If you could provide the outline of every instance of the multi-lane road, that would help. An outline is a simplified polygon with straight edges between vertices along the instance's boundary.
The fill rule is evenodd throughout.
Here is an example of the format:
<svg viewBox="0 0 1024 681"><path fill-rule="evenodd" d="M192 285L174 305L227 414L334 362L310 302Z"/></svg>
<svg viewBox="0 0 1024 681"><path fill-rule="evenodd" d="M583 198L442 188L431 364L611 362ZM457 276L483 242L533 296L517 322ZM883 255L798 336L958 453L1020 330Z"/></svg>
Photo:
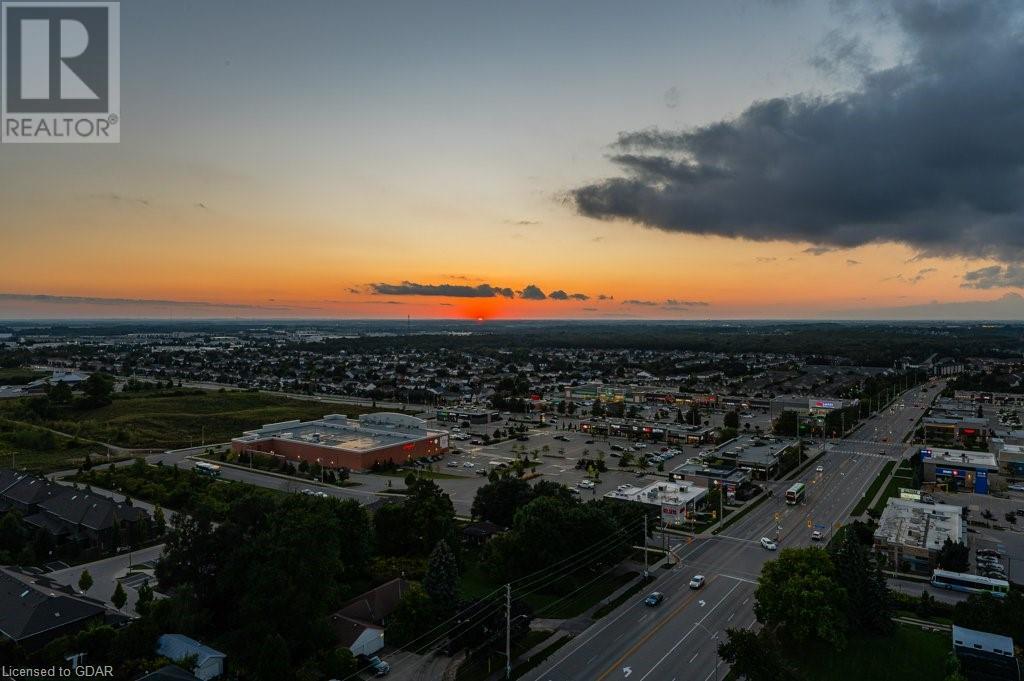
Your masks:
<svg viewBox="0 0 1024 681"><path fill-rule="evenodd" d="M849 514L888 460L898 459L905 454L903 440L941 390L942 384L931 384L924 393L918 387L907 392L843 440L833 441L816 464L798 478L807 484L805 501L792 507L784 502L784 491L793 481L773 483L774 495L718 536L702 536L673 548L682 565L662 572L651 588L667 595L660 607L645 607L640 596L594 624L527 678L548 681L620 679L643 681L649 679L710 681L727 673L716 652L727 628L752 627L756 623L753 611L756 580L764 563L776 555L760 546L761 537L778 538L779 549L810 545L813 527L823 527L826 535L836 526L849 522ZM694 574L706 575L707 583L695 592L686 586Z"/></svg>

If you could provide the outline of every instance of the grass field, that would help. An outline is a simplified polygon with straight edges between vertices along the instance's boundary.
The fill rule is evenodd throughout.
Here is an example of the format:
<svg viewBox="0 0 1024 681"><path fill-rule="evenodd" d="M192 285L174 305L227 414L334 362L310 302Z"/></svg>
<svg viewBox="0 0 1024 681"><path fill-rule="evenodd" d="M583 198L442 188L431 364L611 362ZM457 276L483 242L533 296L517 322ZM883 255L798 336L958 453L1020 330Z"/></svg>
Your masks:
<svg viewBox="0 0 1024 681"><path fill-rule="evenodd" d="M872 501L897 463L894 461L887 461L879 474L851 512L850 516L857 517L864 513L870 505Z"/></svg>
<svg viewBox="0 0 1024 681"><path fill-rule="evenodd" d="M26 368L0 368L0 385L24 385L44 376L48 375L47 373Z"/></svg>
<svg viewBox="0 0 1024 681"><path fill-rule="evenodd" d="M17 469L40 473L77 468L84 461L87 454L97 463L120 460L116 457L107 459L107 451L104 447L72 438L65 437L0 419L0 468L16 467Z"/></svg>
<svg viewBox="0 0 1024 681"><path fill-rule="evenodd" d="M169 393L120 394L108 405L95 409L79 409L70 406L57 408L53 416L40 424L78 437L131 448L167 449L227 441L244 431L269 423L295 419L310 420L332 412L353 416L377 410L358 406L294 399L262 393L242 391L174 391ZM0 417L13 415L17 401L0 402Z"/></svg>
<svg viewBox="0 0 1024 681"><path fill-rule="evenodd" d="M895 498L899 497L899 488L914 488L913 471L908 461L904 461L900 465L887 485L883 493L873 507L874 512L881 513L884 509L889 498Z"/></svg>
<svg viewBox="0 0 1024 681"><path fill-rule="evenodd" d="M944 678L945 662L951 645L948 633L925 632L915 627L898 625L892 635L884 637L863 637L851 638L842 652L831 649L802 650L799 658L791 661L799 669L803 678L816 681L861 681L868 678L874 681L931 681Z"/></svg>
<svg viewBox="0 0 1024 681"><path fill-rule="evenodd" d="M492 652L488 655L480 655L473 659L466 659L458 669L456 675L456 681L482 681L488 678L490 674L503 668L505 664L505 659L502 645L502 652ZM511 646L512 659L526 652L552 636L554 632L549 630L531 630Z"/></svg>

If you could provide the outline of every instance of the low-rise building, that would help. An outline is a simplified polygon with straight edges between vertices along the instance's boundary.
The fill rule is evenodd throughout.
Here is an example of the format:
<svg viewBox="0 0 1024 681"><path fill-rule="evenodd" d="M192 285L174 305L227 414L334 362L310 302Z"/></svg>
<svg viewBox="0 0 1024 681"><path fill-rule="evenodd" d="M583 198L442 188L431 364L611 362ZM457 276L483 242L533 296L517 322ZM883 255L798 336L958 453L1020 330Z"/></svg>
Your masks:
<svg viewBox="0 0 1024 681"><path fill-rule="evenodd" d="M46 532L58 546L71 542L82 548L94 548L103 551L144 540L148 535L151 519L147 511L93 492L63 485L33 475L0 469L0 512L13 509L21 513L23 522L35 530L40 529Z"/></svg>
<svg viewBox="0 0 1024 681"><path fill-rule="evenodd" d="M906 569L924 574L930 574L937 564L938 553L947 539L955 543L962 542L965 534L962 507L942 504L929 504L906 499L891 498L887 503L874 534L874 549L885 557L889 565L895 569Z"/></svg>
<svg viewBox="0 0 1024 681"><path fill-rule="evenodd" d="M744 435L723 443L713 450L703 454L704 461L718 460L750 472L752 478L764 480L769 479L777 472L782 455L789 449L798 446L798 441L794 439L779 438L774 436L762 437L755 435Z"/></svg>
<svg viewBox="0 0 1024 681"><path fill-rule="evenodd" d="M690 482L669 482L659 481L645 486L621 485L615 490L605 493L606 498L639 503L658 508L664 525L681 525L689 519L697 508L702 506L708 490Z"/></svg>
<svg viewBox="0 0 1024 681"><path fill-rule="evenodd" d="M1020 478L1024 477L1024 446L1020 445L1004 444L999 447L999 451L997 457L997 461L1000 471L1004 474L1012 478Z"/></svg>
<svg viewBox="0 0 1024 681"><path fill-rule="evenodd" d="M335 469L342 468L359 471L369 470L377 465L406 463L420 458L446 454L449 447L449 435L447 431L430 429L422 419L403 414L385 413L365 414L355 421L337 413L318 420L305 422L296 420L265 425L261 428L247 432L231 441L231 450L237 454L250 453L267 454Z"/></svg>
<svg viewBox="0 0 1024 681"><path fill-rule="evenodd" d="M750 482L751 478L750 472L733 466L710 466L695 460L691 460L675 468L670 475L670 479L686 480L694 483L699 486L707 488L720 485L724 485L729 493L734 493L742 484Z"/></svg>
<svg viewBox="0 0 1024 681"><path fill-rule="evenodd" d="M226 655L187 636L180 634L165 634L158 637L156 653L173 661L178 661L186 659L194 659L194 665L191 671L200 681L209 681L223 675Z"/></svg>
<svg viewBox="0 0 1024 681"><path fill-rule="evenodd" d="M952 633L953 651L959 661L962 674L970 681L1020 681L1021 677L1020 667L1015 655L1014 643L1011 637L966 628L953 624Z"/></svg>
<svg viewBox="0 0 1024 681"><path fill-rule="evenodd" d="M31 652L41 649L50 642L62 636L75 634L89 626L104 623L108 612L100 602L74 594L71 588L47 582L43 583L31 576L6 569L0 569L0 638L14 642L26 651Z"/></svg>
<svg viewBox="0 0 1024 681"><path fill-rule="evenodd" d="M473 425L484 425L502 420L501 412L495 410L481 409L453 408L441 408L436 411L435 418L440 422L460 423L467 422Z"/></svg>
<svg viewBox="0 0 1024 681"><path fill-rule="evenodd" d="M922 420L925 440L930 443L959 443L969 445L976 444L983 447L987 444L989 435L988 420L984 418L972 417L927 417Z"/></svg>
<svg viewBox="0 0 1024 681"><path fill-rule="evenodd" d="M990 452L980 452L929 447L920 449L922 464L922 473L924 482L944 485L950 491L972 492L979 494L989 494L990 476L998 474L999 469L995 455Z"/></svg>

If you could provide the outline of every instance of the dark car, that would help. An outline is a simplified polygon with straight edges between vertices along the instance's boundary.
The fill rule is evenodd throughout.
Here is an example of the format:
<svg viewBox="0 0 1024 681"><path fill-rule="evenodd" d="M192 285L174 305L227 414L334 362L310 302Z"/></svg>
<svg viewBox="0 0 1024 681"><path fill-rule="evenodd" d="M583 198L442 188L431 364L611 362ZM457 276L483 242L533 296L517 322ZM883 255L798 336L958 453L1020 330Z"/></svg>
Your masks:
<svg viewBox="0 0 1024 681"><path fill-rule="evenodd" d="M516 437L517 442L518 441L528 441L529 437L526 435L520 435Z"/></svg>
<svg viewBox="0 0 1024 681"><path fill-rule="evenodd" d="M589 440L585 441L585 444L592 445L590 444L595 444L595 441L593 440Z"/></svg>
<svg viewBox="0 0 1024 681"><path fill-rule="evenodd" d="M644 601L644 604L650 607L655 607L659 605L663 602L664 598L664 594L660 592L653 592L647 596Z"/></svg>

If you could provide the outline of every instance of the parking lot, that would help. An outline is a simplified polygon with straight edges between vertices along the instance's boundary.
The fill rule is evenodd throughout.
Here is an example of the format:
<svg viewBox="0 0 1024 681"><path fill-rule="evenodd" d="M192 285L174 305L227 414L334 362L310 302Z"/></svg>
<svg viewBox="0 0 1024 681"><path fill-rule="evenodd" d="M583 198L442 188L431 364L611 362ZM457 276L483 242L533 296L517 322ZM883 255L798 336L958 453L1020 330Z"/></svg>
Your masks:
<svg viewBox="0 0 1024 681"><path fill-rule="evenodd" d="M989 495L935 492L934 497L937 502L963 506L970 510L969 520L986 522L1000 529L970 526L967 535L968 545L971 550L972 571L976 571L977 549L987 549L996 550L1001 556L1000 560L1011 582L1024 584L1024 516L1018 515L1018 511L1024 511L1020 493L1014 493L1012 498L1000 498ZM1006 517L1007 513L1014 515L1015 522L1009 522ZM991 511L992 519L984 518L984 511Z"/></svg>
<svg viewBox="0 0 1024 681"><path fill-rule="evenodd" d="M532 481L551 480L579 490L583 498L596 498L621 484L638 482L638 474L630 470L617 470L620 452L612 447L624 449L637 445L638 451L630 452L634 457L658 452L667 445L659 443L635 443L623 438L593 436L574 430L564 430L554 426L542 427L532 424L526 434L526 440L512 439L490 444L472 444L470 440L452 440L452 451L433 466L433 471L445 475L435 480L452 498L458 512L468 514L476 490L487 482L486 472L513 461L525 451L529 459L536 463L535 472L539 475ZM575 468L580 458L599 459L602 455L608 470L600 474L592 488L581 488L578 484L587 479L587 470ZM682 452L665 463L668 470L696 454L699 448L691 446L674 446ZM494 429L507 427L507 423L499 422L464 429L469 433L493 433ZM352 478L364 482L368 478L377 478L369 486L377 487L382 476L359 475ZM650 466L642 477L652 479L657 466ZM450 429L453 424L440 424ZM479 440L475 435L470 439Z"/></svg>

